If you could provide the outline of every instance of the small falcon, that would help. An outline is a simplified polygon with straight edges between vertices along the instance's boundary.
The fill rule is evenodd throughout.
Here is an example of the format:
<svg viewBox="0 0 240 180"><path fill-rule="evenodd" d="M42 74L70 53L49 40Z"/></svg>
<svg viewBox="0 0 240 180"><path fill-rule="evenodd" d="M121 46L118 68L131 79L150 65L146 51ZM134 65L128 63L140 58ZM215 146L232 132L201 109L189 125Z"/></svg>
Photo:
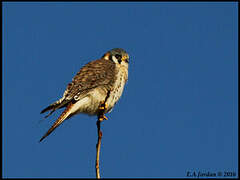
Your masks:
<svg viewBox="0 0 240 180"><path fill-rule="evenodd" d="M51 110L49 114L45 118L52 114L56 110L65 107L64 111L52 126L40 140L40 142L50 134L65 120L79 113L84 113L90 115L99 115L100 110L104 109L104 114L110 112L114 106L121 96L125 85L128 78L128 74L129 56L126 51L120 48L114 48L103 55L101 59L96 60L90 62L81 68L80 70L68 85L64 93L62 98L48 106L48 107L42 110L41 113ZM105 116L100 117L100 121L107 119ZM104 105L104 108L101 106Z"/></svg>

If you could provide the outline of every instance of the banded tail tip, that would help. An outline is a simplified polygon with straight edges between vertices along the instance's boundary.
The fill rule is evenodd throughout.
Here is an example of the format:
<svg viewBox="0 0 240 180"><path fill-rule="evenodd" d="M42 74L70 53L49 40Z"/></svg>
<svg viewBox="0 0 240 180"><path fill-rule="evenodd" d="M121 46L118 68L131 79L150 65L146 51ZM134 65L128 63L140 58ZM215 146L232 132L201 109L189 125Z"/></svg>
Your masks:
<svg viewBox="0 0 240 180"><path fill-rule="evenodd" d="M39 141L39 143L46 137L43 136Z"/></svg>

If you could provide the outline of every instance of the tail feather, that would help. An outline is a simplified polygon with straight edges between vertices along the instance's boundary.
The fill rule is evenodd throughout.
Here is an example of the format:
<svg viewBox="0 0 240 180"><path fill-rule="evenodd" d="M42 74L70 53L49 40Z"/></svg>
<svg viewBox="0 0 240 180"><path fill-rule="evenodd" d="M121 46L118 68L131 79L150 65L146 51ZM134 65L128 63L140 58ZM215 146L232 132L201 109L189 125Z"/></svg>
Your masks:
<svg viewBox="0 0 240 180"><path fill-rule="evenodd" d="M52 111L46 115L45 118L49 117L54 111L60 108L66 107L66 105L67 101L65 101L62 99L59 100L53 103L41 111L40 114L44 113L50 110Z"/></svg>
<svg viewBox="0 0 240 180"><path fill-rule="evenodd" d="M71 113L71 109L73 105L73 103L69 103L67 107L57 120L55 122L52 126L40 140L39 142L40 142L53 132L67 117L68 119L68 117ZM51 110L50 115L52 112ZM53 111L55 111L54 109Z"/></svg>
<svg viewBox="0 0 240 180"><path fill-rule="evenodd" d="M52 104L47 107L40 112L41 114L53 109L55 109L53 108L57 105L55 104L56 103Z"/></svg>

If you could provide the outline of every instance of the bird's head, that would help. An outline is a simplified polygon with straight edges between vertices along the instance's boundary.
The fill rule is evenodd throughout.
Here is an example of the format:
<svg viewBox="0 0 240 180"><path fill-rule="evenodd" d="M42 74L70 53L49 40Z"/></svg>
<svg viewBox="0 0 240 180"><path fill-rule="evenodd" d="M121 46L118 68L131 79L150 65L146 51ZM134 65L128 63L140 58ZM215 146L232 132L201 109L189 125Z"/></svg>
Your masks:
<svg viewBox="0 0 240 180"><path fill-rule="evenodd" d="M123 49L119 48L115 48L111 50L104 54L102 58L106 60L110 60L114 62L115 63L120 64L124 66L128 67L129 60L129 56L127 52Z"/></svg>

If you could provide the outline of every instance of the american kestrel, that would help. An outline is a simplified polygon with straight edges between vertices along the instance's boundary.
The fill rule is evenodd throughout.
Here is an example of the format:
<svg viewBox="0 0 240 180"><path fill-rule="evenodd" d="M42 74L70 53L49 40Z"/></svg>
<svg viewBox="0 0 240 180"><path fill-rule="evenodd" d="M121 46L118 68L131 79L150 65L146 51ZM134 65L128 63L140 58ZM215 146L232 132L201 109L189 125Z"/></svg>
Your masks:
<svg viewBox="0 0 240 180"><path fill-rule="evenodd" d="M41 113L51 110L51 111L46 117L50 115L56 110L61 108L66 107L64 111L52 126L40 140L41 141L45 138L66 119L67 119L79 113L84 113L90 115L98 115L101 109L102 103L106 104L105 105L104 110L104 114L110 111L114 106L121 96L126 82L128 78L128 74L129 56L126 51L120 48L114 48L103 55L100 59L90 62L81 68L80 70L68 85L64 93L62 98L48 106L48 107L42 110ZM99 119L101 120L108 119L104 116Z"/></svg>

